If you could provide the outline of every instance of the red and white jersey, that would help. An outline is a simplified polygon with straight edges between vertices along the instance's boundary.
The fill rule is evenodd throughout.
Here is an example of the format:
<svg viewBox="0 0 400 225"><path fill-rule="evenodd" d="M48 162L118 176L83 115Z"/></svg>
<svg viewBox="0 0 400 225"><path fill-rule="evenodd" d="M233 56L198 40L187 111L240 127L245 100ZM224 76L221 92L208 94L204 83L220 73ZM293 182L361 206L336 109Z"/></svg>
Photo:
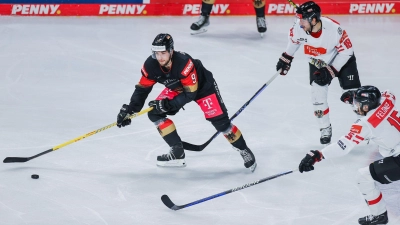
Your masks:
<svg viewBox="0 0 400 225"><path fill-rule="evenodd" d="M400 155L400 113L395 104L395 96L387 90L388 91L382 92L381 105L375 109L368 112L366 116L359 119L352 125L348 134L340 138L337 142L326 147L321 151L325 158L338 157L346 154L352 150L357 144L366 139L370 139L379 145L379 151L381 155L385 157Z"/></svg>
<svg viewBox="0 0 400 225"><path fill-rule="evenodd" d="M327 17L321 17L322 27L320 33L313 33L313 35L308 35L300 26L300 19L296 19L295 23L288 33L289 41L285 52L290 56L294 56L295 52L302 46L305 55L309 56L312 59L322 60L325 64L332 65L338 72L353 54L353 47L346 31L340 27L339 23Z"/></svg>

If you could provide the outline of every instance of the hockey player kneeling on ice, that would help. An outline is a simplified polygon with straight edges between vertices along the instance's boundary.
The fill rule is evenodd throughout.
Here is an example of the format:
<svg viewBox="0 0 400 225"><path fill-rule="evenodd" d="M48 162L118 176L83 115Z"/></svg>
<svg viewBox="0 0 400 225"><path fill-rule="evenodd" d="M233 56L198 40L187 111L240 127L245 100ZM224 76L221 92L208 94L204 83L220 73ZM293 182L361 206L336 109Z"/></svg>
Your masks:
<svg viewBox="0 0 400 225"><path fill-rule="evenodd" d="M366 225L388 224L388 219L386 205L381 193L376 183L387 184L400 180L400 114L395 105L395 96L388 91L380 92L375 86L363 86L354 91L349 91L344 93L341 98L344 102L352 104L355 108L355 112L362 116L351 127L350 131L347 135L343 136L336 142L322 149L321 151L313 150L302 160L299 166L300 172L307 172L314 169L313 165L323 159L343 156L350 152L356 145L365 140L370 139L379 145L379 151L384 158L374 162L368 166L358 170L357 184L360 191L365 199L371 214L359 219L359 224Z"/></svg>
<svg viewBox="0 0 400 225"><path fill-rule="evenodd" d="M206 69L198 59L194 59L186 53L174 50L174 43L171 35L162 33L156 36L152 44L152 55L147 58L141 70L141 78L138 84L136 85L129 104L124 104L120 110L117 119L117 123L118 127L123 127L132 123L128 117L132 114L141 110L149 94L156 83L164 84L165 88L156 99L149 102L149 106L153 106L153 110L148 113L148 117L155 125L161 136L170 147L170 152L157 157L157 165L162 166L179 167L186 166L185 155L181 139L172 120L166 117L174 115L186 104L192 101L196 102L204 113L206 120L210 121L217 130L223 133L226 138L240 154L244 161L244 166L253 172L257 164L253 153L248 147L240 130L230 122L227 111L221 96L216 82L213 77L212 73Z"/></svg>
<svg viewBox="0 0 400 225"><path fill-rule="evenodd" d="M332 130L329 115L329 108L327 100L328 92L328 88L333 78L337 77L340 85L344 91L358 89L361 85L357 68L356 60L350 39L345 30L341 28L339 23L327 17L321 17L321 9L314 1L308 1L299 6L296 11L297 20L289 32L289 39L287 47L285 51L279 59L276 67L277 71L282 69L281 75L286 75L290 69L295 52L303 45L304 53L310 58L309 65L309 73L311 89L311 98L315 115L321 134L320 139L320 143L326 145L331 142Z"/></svg>

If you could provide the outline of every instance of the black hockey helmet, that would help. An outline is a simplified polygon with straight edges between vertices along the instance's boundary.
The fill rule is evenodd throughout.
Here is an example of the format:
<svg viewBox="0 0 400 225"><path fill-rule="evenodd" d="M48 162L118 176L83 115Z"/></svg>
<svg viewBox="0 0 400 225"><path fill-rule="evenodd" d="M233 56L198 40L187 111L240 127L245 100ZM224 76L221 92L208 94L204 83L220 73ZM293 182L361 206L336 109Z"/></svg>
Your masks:
<svg viewBox="0 0 400 225"><path fill-rule="evenodd" d="M299 6L296 10L297 15L302 19L307 20L310 24L312 20L314 18L316 18L317 22L320 21L321 13L321 9L315 2L311 1L307 1Z"/></svg>
<svg viewBox="0 0 400 225"><path fill-rule="evenodd" d="M354 95L353 104L356 108L357 109L361 112L357 114L360 114L365 115L366 113L367 112L378 107L380 104L381 93L377 87L367 85L366 86L362 86L356 90ZM366 104L368 107L368 111L364 111L363 108Z"/></svg>
<svg viewBox="0 0 400 225"><path fill-rule="evenodd" d="M171 53L174 48L174 43L173 39L171 35L167 33L161 33L157 35L152 43L152 49L151 47L152 53L152 57L155 58L155 52L160 51L167 51Z"/></svg>

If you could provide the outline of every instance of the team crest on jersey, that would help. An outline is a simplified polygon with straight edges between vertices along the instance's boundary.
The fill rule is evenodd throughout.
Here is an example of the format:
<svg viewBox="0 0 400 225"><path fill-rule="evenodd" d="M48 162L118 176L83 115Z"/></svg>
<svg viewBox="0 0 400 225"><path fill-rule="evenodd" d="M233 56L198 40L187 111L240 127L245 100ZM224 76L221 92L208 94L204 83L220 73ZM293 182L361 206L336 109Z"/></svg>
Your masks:
<svg viewBox="0 0 400 225"><path fill-rule="evenodd" d="M361 133L362 127L361 125L352 125L351 129L349 130L354 133L359 133L357 134Z"/></svg>
<svg viewBox="0 0 400 225"><path fill-rule="evenodd" d="M342 35L343 31L340 26L339 28L338 26L338 34L341 35Z"/></svg>

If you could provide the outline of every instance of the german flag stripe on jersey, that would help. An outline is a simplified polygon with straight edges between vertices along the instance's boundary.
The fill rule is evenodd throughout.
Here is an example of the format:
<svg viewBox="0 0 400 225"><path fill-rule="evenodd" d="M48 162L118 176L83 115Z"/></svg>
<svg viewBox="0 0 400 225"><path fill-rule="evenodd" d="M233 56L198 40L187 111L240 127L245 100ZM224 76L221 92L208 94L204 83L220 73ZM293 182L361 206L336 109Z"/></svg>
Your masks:
<svg viewBox="0 0 400 225"><path fill-rule="evenodd" d="M138 86L145 88L147 88L153 86L156 82L156 81L148 79L146 76L142 76L139 82Z"/></svg>
<svg viewBox="0 0 400 225"><path fill-rule="evenodd" d="M176 130L176 128L172 120L168 119L165 120L165 121L158 125L158 130L161 136L163 137L171 133Z"/></svg>

